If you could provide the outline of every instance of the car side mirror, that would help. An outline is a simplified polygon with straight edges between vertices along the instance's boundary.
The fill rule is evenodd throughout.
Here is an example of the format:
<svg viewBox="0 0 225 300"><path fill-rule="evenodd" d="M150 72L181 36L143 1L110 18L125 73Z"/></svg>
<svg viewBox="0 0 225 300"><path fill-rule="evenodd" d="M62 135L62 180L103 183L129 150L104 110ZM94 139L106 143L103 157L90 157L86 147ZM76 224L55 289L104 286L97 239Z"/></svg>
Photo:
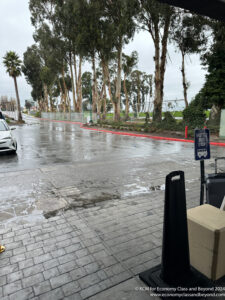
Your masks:
<svg viewBox="0 0 225 300"><path fill-rule="evenodd" d="M15 127L10 127L10 130L15 130L17 128Z"/></svg>

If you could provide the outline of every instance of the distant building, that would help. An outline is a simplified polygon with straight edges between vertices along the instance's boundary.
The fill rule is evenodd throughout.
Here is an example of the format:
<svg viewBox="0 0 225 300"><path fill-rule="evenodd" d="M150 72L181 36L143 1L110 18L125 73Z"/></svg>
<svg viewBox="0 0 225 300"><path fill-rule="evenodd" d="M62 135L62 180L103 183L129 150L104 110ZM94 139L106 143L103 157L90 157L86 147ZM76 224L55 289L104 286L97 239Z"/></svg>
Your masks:
<svg viewBox="0 0 225 300"><path fill-rule="evenodd" d="M16 100L12 98L8 99L8 97L6 96L1 96L0 99L0 107L2 111L16 111L16 106L17 108L16 101Z"/></svg>

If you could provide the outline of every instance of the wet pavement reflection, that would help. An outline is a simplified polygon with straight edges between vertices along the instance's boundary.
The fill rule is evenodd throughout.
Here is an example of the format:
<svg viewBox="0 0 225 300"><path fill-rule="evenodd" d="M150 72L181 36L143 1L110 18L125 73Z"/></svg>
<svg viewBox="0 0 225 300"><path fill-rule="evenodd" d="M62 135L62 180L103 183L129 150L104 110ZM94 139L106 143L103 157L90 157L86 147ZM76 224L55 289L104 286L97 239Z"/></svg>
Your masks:
<svg viewBox="0 0 225 300"><path fill-rule="evenodd" d="M0 154L0 193L1 197L0 206L0 222L22 219L27 220L41 217L43 214L47 215L65 207L71 207L75 209L98 203L104 204L103 200L118 199L124 199L128 197L155 197L156 193L163 198L163 187L165 175L174 170L184 170L187 181L187 191L195 183L196 193L199 186L199 163L194 161L194 153L193 144L186 143L162 141L126 136L122 136L81 129L79 125L58 122L40 121L31 117L26 117L26 125L20 126L13 132L17 139L18 145L17 155L5 154ZM212 147L212 157L219 156L225 156L225 148ZM206 171L213 172L213 160L206 161Z"/></svg>

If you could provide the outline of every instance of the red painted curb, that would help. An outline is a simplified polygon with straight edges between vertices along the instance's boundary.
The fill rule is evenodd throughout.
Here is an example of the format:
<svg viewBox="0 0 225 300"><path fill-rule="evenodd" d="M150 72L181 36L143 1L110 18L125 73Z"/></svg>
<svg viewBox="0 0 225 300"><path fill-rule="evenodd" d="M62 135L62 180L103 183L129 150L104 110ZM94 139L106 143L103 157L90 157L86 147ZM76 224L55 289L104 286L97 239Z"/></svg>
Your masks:
<svg viewBox="0 0 225 300"><path fill-rule="evenodd" d="M152 136L144 134L139 134L124 132L107 130L95 128L85 127L84 128L83 123L79 122L70 121L52 120L42 118L38 118L41 120L54 122L58 122L74 124L79 124L82 129L90 130L95 131L109 133L118 135L131 136L137 137L141 137L158 140L163 140L180 142L189 143L194 143L194 140L190 140L184 139L175 138L156 136ZM210 145L222 147L225 147L225 143L214 142L210 142Z"/></svg>
<svg viewBox="0 0 225 300"><path fill-rule="evenodd" d="M85 127L81 126L81 128L91 130L102 132L115 134L118 135L123 135L130 136L141 137L153 139L160 140L165 140L174 141L185 142L192 143L195 141L191 140L187 140L175 138L164 137L156 136L152 136L144 134L139 134L124 132L120 132L116 131L106 130L94 128Z"/></svg>
<svg viewBox="0 0 225 300"><path fill-rule="evenodd" d="M210 145L219 146L221 147L225 147L225 143L214 142L210 142Z"/></svg>

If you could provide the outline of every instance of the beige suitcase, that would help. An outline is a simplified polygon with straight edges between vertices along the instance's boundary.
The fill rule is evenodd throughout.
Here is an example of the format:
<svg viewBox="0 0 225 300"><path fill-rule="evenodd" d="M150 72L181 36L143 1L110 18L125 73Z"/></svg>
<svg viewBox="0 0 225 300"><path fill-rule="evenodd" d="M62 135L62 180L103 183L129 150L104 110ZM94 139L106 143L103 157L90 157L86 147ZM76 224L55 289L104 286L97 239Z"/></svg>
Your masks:
<svg viewBox="0 0 225 300"><path fill-rule="evenodd" d="M191 265L210 279L215 280L220 278L225 275L225 212L211 205L206 204L187 210L188 224L189 246L190 250L190 259Z"/></svg>

